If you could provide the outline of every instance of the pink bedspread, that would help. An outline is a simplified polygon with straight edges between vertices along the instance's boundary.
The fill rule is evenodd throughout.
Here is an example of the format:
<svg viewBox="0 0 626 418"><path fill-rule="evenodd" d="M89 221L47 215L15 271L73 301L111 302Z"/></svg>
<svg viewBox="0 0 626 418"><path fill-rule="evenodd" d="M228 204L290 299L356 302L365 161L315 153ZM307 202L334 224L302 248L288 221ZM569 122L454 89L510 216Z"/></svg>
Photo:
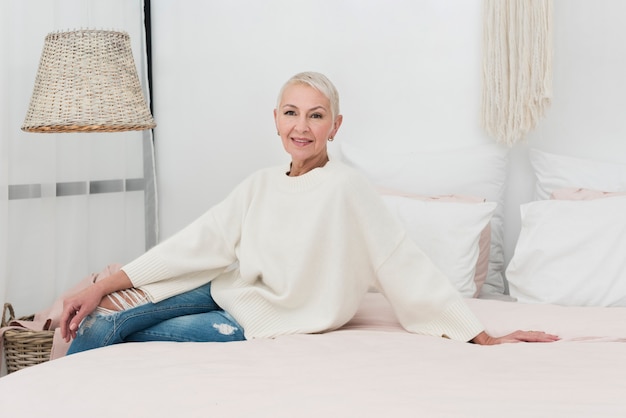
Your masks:
<svg viewBox="0 0 626 418"><path fill-rule="evenodd" d="M123 416L170 417L575 417L626 417L626 308L567 308L470 299L469 304L493 334L507 333L519 328L544 330L562 335L563 341L546 344L520 343L486 347L406 333L399 327L387 302L381 294L368 294L358 315L341 330L321 335L302 335L234 343L150 343L124 344L65 357L0 378L0 417L82 416L99 417Z"/></svg>

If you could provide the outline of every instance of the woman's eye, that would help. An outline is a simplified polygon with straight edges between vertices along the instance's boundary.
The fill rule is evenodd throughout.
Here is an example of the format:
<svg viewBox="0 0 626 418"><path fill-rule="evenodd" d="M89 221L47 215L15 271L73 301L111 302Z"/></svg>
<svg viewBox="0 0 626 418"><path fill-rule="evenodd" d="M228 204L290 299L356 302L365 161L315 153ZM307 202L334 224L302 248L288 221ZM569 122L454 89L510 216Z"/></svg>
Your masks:
<svg viewBox="0 0 626 418"><path fill-rule="evenodd" d="M315 113L311 115L311 118L319 119L323 118L323 115L319 113Z"/></svg>
<svg viewBox="0 0 626 418"><path fill-rule="evenodd" d="M284 115L292 116L295 115L295 111L291 110L288 110L284 112Z"/></svg>

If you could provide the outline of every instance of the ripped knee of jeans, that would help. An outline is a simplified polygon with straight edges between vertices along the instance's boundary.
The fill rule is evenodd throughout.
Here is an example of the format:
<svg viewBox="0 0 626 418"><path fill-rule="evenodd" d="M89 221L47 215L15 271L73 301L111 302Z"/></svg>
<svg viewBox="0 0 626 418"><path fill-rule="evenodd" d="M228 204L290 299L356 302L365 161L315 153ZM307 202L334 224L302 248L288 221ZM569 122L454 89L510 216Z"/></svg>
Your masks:
<svg viewBox="0 0 626 418"><path fill-rule="evenodd" d="M131 288L114 292L107 295L105 300L103 300L96 310L102 314L108 314L133 308L148 303L148 299L144 292L135 288Z"/></svg>
<svg viewBox="0 0 626 418"><path fill-rule="evenodd" d="M89 330L100 320L106 321L107 322L114 321L114 316L112 315L117 312L109 310L105 308L97 307L95 311L90 314L83 319L77 331L77 336L82 336L85 332Z"/></svg>
<svg viewBox="0 0 626 418"><path fill-rule="evenodd" d="M238 328L226 323L219 323L221 324L213 323L213 328L217 330L217 332L223 335L233 335L237 330L238 332Z"/></svg>

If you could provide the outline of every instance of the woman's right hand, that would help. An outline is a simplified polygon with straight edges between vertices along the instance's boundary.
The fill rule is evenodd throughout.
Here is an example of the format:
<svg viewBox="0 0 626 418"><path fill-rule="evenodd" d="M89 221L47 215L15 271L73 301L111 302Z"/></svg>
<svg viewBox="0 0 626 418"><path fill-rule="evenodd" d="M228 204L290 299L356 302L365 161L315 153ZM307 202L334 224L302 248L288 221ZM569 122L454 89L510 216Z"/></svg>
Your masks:
<svg viewBox="0 0 626 418"><path fill-rule="evenodd" d="M96 309L103 297L101 293L100 287L94 284L66 298L63 302L63 309L60 321L61 336L68 342L72 339L76 337L76 332L81 321Z"/></svg>
<svg viewBox="0 0 626 418"><path fill-rule="evenodd" d="M76 333L82 320L94 311L99 305L104 297L109 294L118 290L126 289L132 287L132 283L124 271L121 270L68 297L63 302L63 309L60 320L60 329L62 338L67 342L76 337Z"/></svg>

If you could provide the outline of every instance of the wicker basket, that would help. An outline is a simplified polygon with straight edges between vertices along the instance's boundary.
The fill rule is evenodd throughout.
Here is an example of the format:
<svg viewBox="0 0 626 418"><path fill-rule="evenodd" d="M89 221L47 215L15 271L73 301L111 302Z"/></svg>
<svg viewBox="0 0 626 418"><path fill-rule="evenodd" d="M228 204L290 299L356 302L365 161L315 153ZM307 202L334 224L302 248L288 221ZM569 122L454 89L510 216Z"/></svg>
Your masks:
<svg viewBox="0 0 626 418"><path fill-rule="evenodd" d="M17 329L6 330L3 337L4 341L5 356L7 367L7 373L11 373L27 367L42 363L48 361L51 353L54 333L54 330L36 331L25 329L21 330ZM3 313L1 326L4 327L9 325L15 318L13 307L9 303L5 303ZM19 318L21 320L34 320L32 314L31 316Z"/></svg>

